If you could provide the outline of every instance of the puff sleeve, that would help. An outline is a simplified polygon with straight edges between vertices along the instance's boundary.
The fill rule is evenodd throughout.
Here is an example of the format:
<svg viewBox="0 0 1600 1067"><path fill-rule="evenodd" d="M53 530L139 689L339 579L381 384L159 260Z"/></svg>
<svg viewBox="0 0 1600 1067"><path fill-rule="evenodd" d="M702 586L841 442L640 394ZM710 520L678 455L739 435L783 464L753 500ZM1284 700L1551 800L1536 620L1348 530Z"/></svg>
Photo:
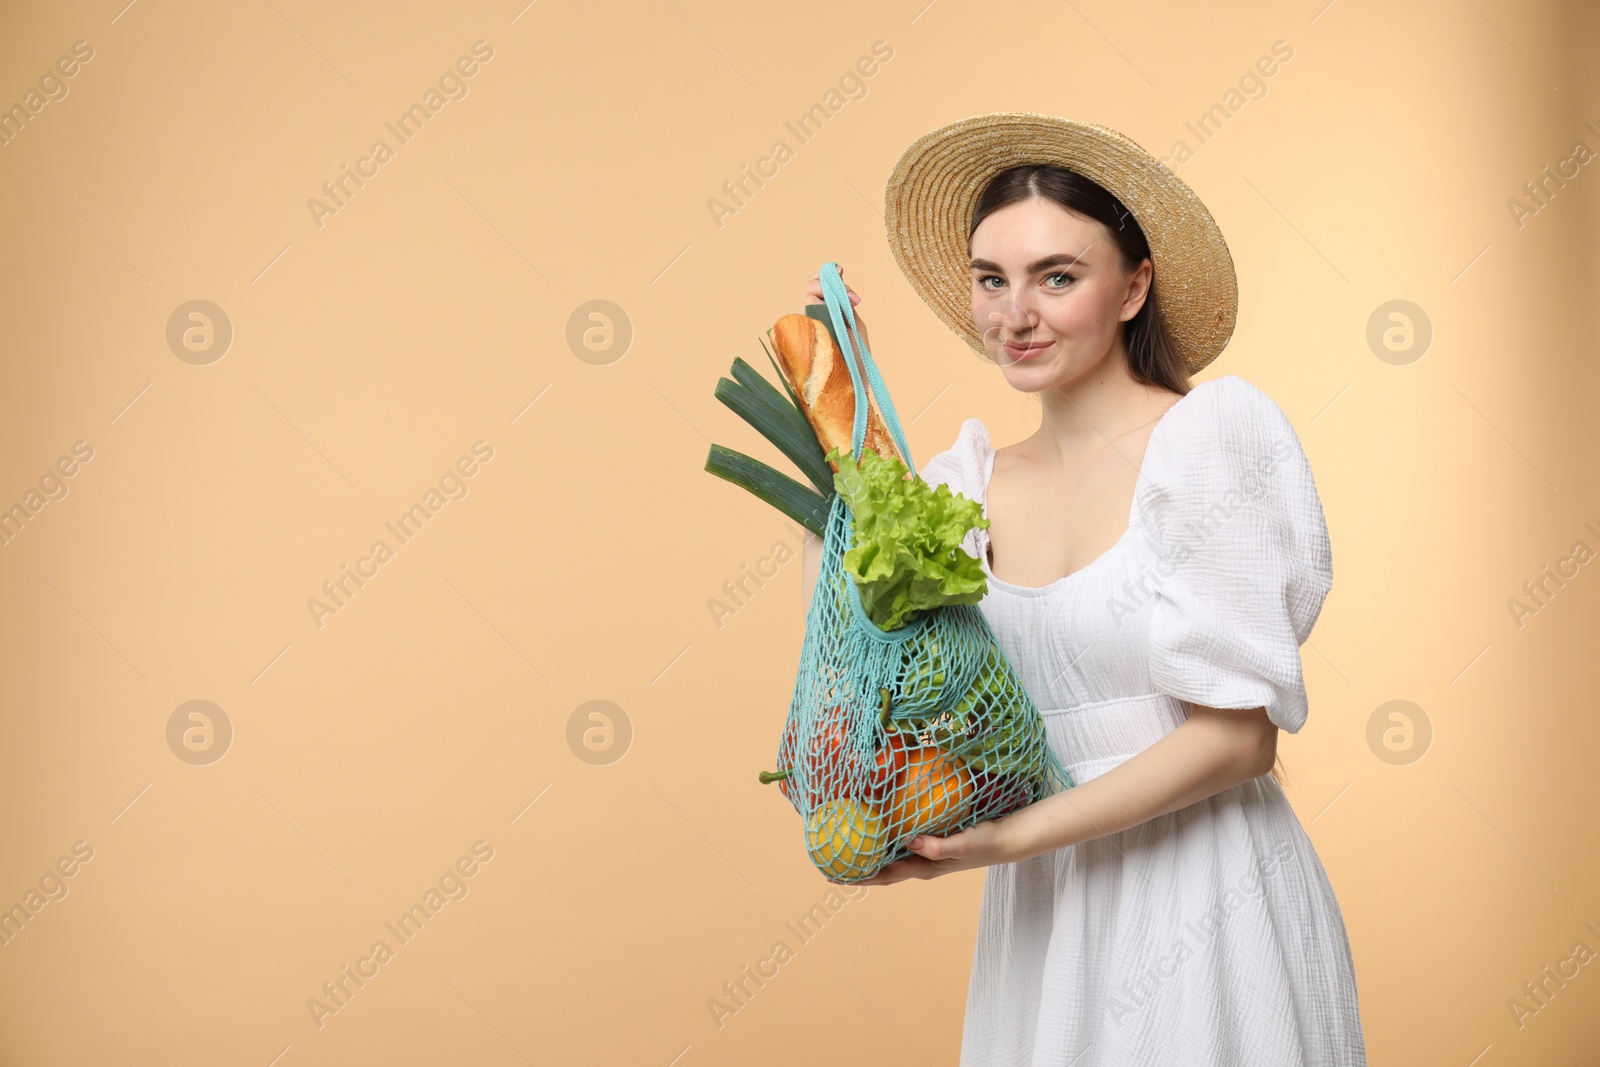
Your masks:
<svg viewBox="0 0 1600 1067"><path fill-rule="evenodd" d="M960 479L960 465L958 461L956 448L952 447L936 454L923 465L918 475L931 486L942 484L950 484L953 492L958 491Z"/></svg>
<svg viewBox="0 0 1600 1067"><path fill-rule="evenodd" d="M1231 375L1197 385L1164 416L1151 435L1135 496L1136 516L1158 558L1152 568L1153 605L1149 628L1151 679L1156 690L1205 707L1242 709L1262 707L1271 721L1287 732L1298 732L1308 715L1299 649L1314 626L1332 581L1330 540L1310 467L1291 424L1276 403L1247 380Z"/></svg>

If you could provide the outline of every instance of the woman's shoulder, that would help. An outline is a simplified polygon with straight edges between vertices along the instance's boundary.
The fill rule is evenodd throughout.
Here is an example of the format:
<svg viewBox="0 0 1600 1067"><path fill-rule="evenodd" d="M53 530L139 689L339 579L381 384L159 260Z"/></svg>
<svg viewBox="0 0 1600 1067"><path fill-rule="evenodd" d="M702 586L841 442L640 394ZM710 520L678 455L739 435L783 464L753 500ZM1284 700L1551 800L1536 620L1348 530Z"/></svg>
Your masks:
<svg viewBox="0 0 1600 1067"><path fill-rule="evenodd" d="M1194 385L1189 392L1172 405L1153 430L1148 443L1145 470L1149 480L1158 481L1168 477L1191 477L1206 473L1237 474L1260 463L1289 460L1304 461L1302 447L1290 421L1280 406L1255 384L1232 373Z"/></svg>
<svg viewBox="0 0 1600 1067"><path fill-rule="evenodd" d="M963 421L953 443L947 448L931 457L918 473L931 487L947 483L953 492L975 499L974 493L982 487L984 466L992 443L988 428L979 418L971 417Z"/></svg>
<svg viewBox="0 0 1600 1067"><path fill-rule="evenodd" d="M1160 515L1177 515L1190 506L1205 507L1235 492L1287 505L1316 497L1309 462L1291 422L1278 404L1256 385L1236 375L1227 375L1197 384L1167 412L1151 435L1135 493L1137 513L1161 525Z"/></svg>
<svg viewBox="0 0 1600 1067"><path fill-rule="evenodd" d="M1169 409L1169 413L1158 425L1165 433L1170 430L1188 437L1209 437L1222 442L1231 441L1241 443L1251 439L1267 439L1293 433L1289 420L1278 404L1255 384L1235 374L1230 374L1196 384Z"/></svg>

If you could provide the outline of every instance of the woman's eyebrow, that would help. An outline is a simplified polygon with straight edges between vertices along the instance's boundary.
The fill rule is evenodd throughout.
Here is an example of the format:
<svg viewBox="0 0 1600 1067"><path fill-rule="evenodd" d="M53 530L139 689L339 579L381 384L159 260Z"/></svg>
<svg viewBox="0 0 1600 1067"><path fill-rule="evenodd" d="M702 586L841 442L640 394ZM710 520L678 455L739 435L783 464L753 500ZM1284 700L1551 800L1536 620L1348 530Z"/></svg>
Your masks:
<svg viewBox="0 0 1600 1067"><path fill-rule="evenodd" d="M1050 267L1063 266L1070 267L1078 263L1087 252L1088 248L1075 257L1064 253L1053 254L1028 265L1025 273L1033 274ZM970 264L972 270L985 270L1004 273L999 264L986 259L974 258Z"/></svg>

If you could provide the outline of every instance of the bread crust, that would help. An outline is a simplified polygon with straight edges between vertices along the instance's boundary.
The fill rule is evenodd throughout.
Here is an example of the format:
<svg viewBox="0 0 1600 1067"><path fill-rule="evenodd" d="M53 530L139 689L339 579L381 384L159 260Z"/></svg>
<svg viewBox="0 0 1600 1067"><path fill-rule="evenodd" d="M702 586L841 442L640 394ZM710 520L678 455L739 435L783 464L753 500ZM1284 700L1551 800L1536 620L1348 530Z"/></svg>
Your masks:
<svg viewBox="0 0 1600 1067"><path fill-rule="evenodd" d="M843 354L824 324L806 314L788 314L779 318L768 333L780 368L826 454L835 448L851 452L856 399L853 383ZM894 457L906 462L894 442L858 358L857 363L867 395L868 411L863 446L885 457ZM830 461L830 467L837 472L839 464Z"/></svg>

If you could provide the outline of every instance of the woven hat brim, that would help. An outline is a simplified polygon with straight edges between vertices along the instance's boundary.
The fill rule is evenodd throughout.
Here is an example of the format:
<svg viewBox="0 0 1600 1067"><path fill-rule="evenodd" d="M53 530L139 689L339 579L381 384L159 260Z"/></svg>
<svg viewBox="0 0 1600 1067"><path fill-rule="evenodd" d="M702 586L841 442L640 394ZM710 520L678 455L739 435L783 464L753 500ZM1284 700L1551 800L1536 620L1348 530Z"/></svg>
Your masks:
<svg viewBox="0 0 1600 1067"><path fill-rule="evenodd" d="M888 243L904 275L939 318L981 355L988 355L971 313L971 268L965 240L976 203L985 185L999 172L1025 163L1068 167L1100 184L1126 206L1143 230L1151 250L1157 312L1169 339L1193 375L1216 358L1227 344L1237 321L1237 281L1232 257L1218 225L1195 193L1159 160L1123 134L1104 126L1029 112L996 112L959 120L926 133L903 152L886 185L885 214Z"/></svg>

